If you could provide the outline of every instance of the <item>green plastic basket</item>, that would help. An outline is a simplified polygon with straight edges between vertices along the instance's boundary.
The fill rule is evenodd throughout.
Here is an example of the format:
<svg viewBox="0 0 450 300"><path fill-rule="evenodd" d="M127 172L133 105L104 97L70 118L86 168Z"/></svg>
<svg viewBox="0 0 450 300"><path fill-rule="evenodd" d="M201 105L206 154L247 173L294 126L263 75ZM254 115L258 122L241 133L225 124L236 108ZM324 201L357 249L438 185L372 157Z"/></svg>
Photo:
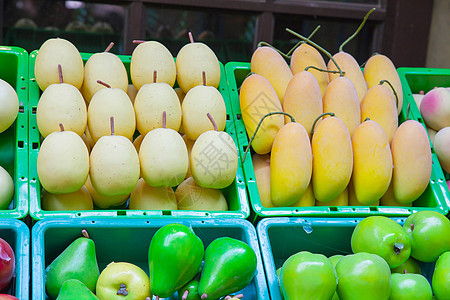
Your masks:
<svg viewBox="0 0 450 300"><path fill-rule="evenodd" d="M339 254L340 255L352 254L351 245L351 236L357 224L363 218L307 218L286 217L282 218L268 218L264 219L258 223L257 229L270 296L272 300L280 300L282 299L276 270L282 266L285 260L292 255L301 251L308 251L312 253L322 254L328 257ZM422 273L431 283L432 276L434 269L434 263L419 263ZM406 218L394 218L400 225L404 224Z"/></svg>
<svg viewBox="0 0 450 300"><path fill-rule="evenodd" d="M29 151L30 195L30 215L35 220L51 217L109 217L114 216L140 218L159 217L194 218L248 218L250 211L247 196L243 170L239 160L236 178L231 185L222 190L228 203L229 211L223 211L177 210L134 210L126 209L126 206L115 209L111 209L103 210L99 209L82 211L45 211L41 208L40 201L40 197L41 186L38 179L36 166L40 143L40 134L37 127L36 116L36 110L39 99L41 93L34 77L34 68L37 49L30 54L29 62L30 86L29 96L30 100L29 123L29 137L30 141ZM223 64L220 63L221 71L221 77L218 89L222 95L225 102L227 114L227 118L225 131L230 134L236 145L238 145L233 117ZM131 84L129 68L130 68L131 56L127 56L119 55L126 68L129 78ZM93 53L81 53L83 61L86 62Z"/></svg>
<svg viewBox="0 0 450 300"><path fill-rule="evenodd" d="M14 282L5 293L13 295L21 300L29 300L29 277L30 269L29 271L30 257L30 231L24 222L14 219L0 219L0 238L4 239L11 246L14 251L16 265L15 274L16 274Z"/></svg>
<svg viewBox="0 0 450 300"><path fill-rule="evenodd" d="M255 251L257 258L257 274L249 285L240 291L246 300L265 300L269 299L265 275L255 228L248 221L241 219L210 219L206 220L184 219L110 219L106 218L100 219L49 219L38 221L32 229L32 268L33 272L32 281L32 299L41 300L47 299L45 292L45 267L49 264L75 239L81 236L81 230L86 229L95 243L98 263L101 272L111 261L132 263L140 267L148 274L148 250L151 239L157 230L163 226L172 223L179 223L191 227L206 247L215 239L221 237L231 237L246 242ZM175 295L167 299L178 300ZM120 247L116 246L119 241Z"/></svg>
<svg viewBox="0 0 450 300"><path fill-rule="evenodd" d="M0 46L0 78L6 81L16 90L19 100L19 112L15 121L12 126L0 134L0 166L6 169L14 180L15 188L15 194L12 202L7 210L0 210L0 218L13 218L20 219L25 217L28 212L28 151L27 147L28 141L28 53L23 49L16 47L12 47Z"/></svg>
<svg viewBox="0 0 450 300"><path fill-rule="evenodd" d="M450 194L446 185L444 175L440 166L436 155L432 148L432 160L433 164L430 182L423 194L413 203L413 207L369 206L324 206L302 207L281 207L267 208L262 206L255 177L252 161L249 154L243 164L244 173L250 202L252 209L250 220L254 222L264 217L302 216L329 217L363 217L372 215L399 216L407 216L417 211L426 210L431 210L446 214L449 212L450 200ZM250 73L250 63L231 62L226 64L225 68L229 87L232 110L235 115L236 129L241 157L242 160L244 152L248 145L249 141L241 114L238 90L245 78ZM401 114L399 116L399 123L405 122L406 117L407 103L410 101L408 97L404 97L404 103ZM411 119L415 118L414 114L410 114Z"/></svg>
<svg viewBox="0 0 450 300"><path fill-rule="evenodd" d="M425 124L415 101L414 102L413 94L417 94L422 91L426 94L429 91L436 87L450 87L450 69L430 68L397 68L404 92L404 96L411 103L411 106L416 117L421 123ZM446 179L449 180L450 176L447 172L443 171Z"/></svg>

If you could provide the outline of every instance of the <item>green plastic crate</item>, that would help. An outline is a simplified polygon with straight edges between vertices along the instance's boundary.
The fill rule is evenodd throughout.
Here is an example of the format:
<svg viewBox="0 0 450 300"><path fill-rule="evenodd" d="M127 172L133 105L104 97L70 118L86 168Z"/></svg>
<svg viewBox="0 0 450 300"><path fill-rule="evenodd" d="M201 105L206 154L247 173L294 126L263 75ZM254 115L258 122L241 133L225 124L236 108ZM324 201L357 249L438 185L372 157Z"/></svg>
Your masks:
<svg viewBox="0 0 450 300"><path fill-rule="evenodd" d="M29 63L30 84L29 95L30 102L29 119L29 145L30 199L30 215L35 220L51 217L109 217L113 216L141 218L155 217L200 218L248 218L250 211L247 196L243 170L240 161L238 163L238 168L235 181L228 187L222 190L228 202L229 211L211 211L189 210L128 210L125 206L115 209L111 209L103 210L99 209L82 211L43 211L40 204L40 196L41 186L38 179L36 166L41 137L37 128L36 115L36 110L39 99L41 93L34 77L34 67L37 49L30 54ZM221 78L218 90L220 91L224 99L226 107L227 115L226 127L225 131L230 134L236 145L238 145L233 117L231 111L231 107L223 64L220 64L221 68ZM131 60L131 56L118 55L126 67L129 78L129 82L131 83L129 68ZM81 53L83 61L86 62L93 53Z"/></svg>
<svg viewBox="0 0 450 300"><path fill-rule="evenodd" d="M408 68L404 67L398 69L399 76L401 81L404 93L404 97L410 102L417 119L422 123L425 124L419 110L413 97L413 94L419 94L422 90L425 94L435 87L450 87L450 69L434 68ZM443 171L446 179L449 180L450 176L447 172Z"/></svg>
<svg viewBox="0 0 450 300"><path fill-rule="evenodd" d="M282 218L268 218L264 219L258 223L257 229L261 250L270 296L272 300L280 300L282 299L276 270L282 266L285 260L292 255L301 251L307 251L314 253L322 254L328 257L339 254L340 255L352 254L351 245L351 235L358 222L363 218L308 218L284 217ZM419 263L423 275L431 282L434 267L434 263ZM404 224L406 218L394 218L400 225Z"/></svg>
<svg viewBox="0 0 450 300"><path fill-rule="evenodd" d="M28 54L23 48L14 47L0 46L0 78L6 81L16 90L19 100L19 112L15 121L12 126L0 134L0 166L6 169L14 180L15 188L15 194L12 202L7 210L0 210L0 218L15 218L20 219L25 217L28 212L28 151L27 147L28 141Z"/></svg>
<svg viewBox="0 0 450 300"><path fill-rule="evenodd" d="M38 221L32 229L32 268L33 272L32 281L32 299L41 300L47 299L45 292L45 267L50 263L75 239L81 236L81 230L86 228L91 238L95 241L97 258L101 272L111 261L132 263L140 267L148 274L148 250L151 239L158 229L165 225L172 223L179 223L191 227L206 247L215 239L221 237L231 237L246 242L255 251L257 258L257 274L249 285L240 291L246 300L265 300L269 299L265 275L255 228L248 221L241 219L209 219L205 220L185 219L107 219L84 219L49 219ZM178 300L177 296L171 296L170 300ZM120 241L120 247L116 246Z"/></svg>
<svg viewBox="0 0 450 300"><path fill-rule="evenodd" d="M433 164L430 182L423 194L413 203L413 207L370 206L324 206L302 207L281 207L267 208L262 206L260 199L255 177L250 150L243 164L244 173L250 202L252 209L250 220L254 222L263 217L301 216L334 217L361 217L373 215L398 216L407 216L417 211L424 210L434 210L446 215L449 211L450 203L450 194L446 185L444 175L440 166L436 155L432 148L432 160ZM249 141L241 114L238 90L245 78L250 73L250 63L230 62L225 65L233 113L235 114L236 129L238 138L241 160L243 159L244 152L248 145ZM405 122L406 117L407 103L411 100L405 95L401 114L399 116L399 123ZM415 115L410 113L410 118L414 119Z"/></svg>
<svg viewBox="0 0 450 300"><path fill-rule="evenodd" d="M6 293L16 296L20 300L29 300L29 265L30 257L29 253L30 249L30 233L29 229L24 222L14 219L0 219L0 237L10 244L14 252L16 263L16 268L15 272L16 274L15 281Z"/></svg>

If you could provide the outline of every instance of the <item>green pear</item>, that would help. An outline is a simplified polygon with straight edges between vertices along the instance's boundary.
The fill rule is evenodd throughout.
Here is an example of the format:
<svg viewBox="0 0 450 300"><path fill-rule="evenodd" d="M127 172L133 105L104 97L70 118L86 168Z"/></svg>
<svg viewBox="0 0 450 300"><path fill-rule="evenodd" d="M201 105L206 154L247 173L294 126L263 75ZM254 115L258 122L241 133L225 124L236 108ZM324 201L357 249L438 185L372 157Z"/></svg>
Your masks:
<svg viewBox="0 0 450 300"><path fill-rule="evenodd" d="M82 231L87 236L78 238L74 241L57 257L46 267L46 281L45 285L48 297L51 299L56 299L61 287L66 280L73 279L79 279L90 290L94 293L99 274L94 241L88 238L86 232Z"/></svg>
<svg viewBox="0 0 450 300"><path fill-rule="evenodd" d="M62 285L56 300L77 300L81 299L86 300L99 300L99 298L80 281L76 279L70 279L65 281Z"/></svg>
<svg viewBox="0 0 450 300"><path fill-rule="evenodd" d="M391 274L389 266L385 260L379 256L375 254L361 252L354 254L345 256L340 259L336 266L336 270L339 280L337 288L339 299L348 300L359 299L372 300L385 300L389 299L391 287L390 278L391 280Z"/></svg>
<svg viewBox="0 0 450 300"><path fill-rule="evenodd" d="M35 59L34 73L36 81L42 91L43 91L51 84L59 83L60 79L58 75L54 70L58 70L58 65L62 66L64 81L69 84L73 85L75 88L80 89L82 85L84 77L84 63L78 50L70 41L60 38L53 38L45 41L40 47Z"/></svg>
<svg viewBox="0 0 450 300"><path fill-rule="evenodd" d="M118 195L110 196L103 195L96 191L90 179L90 175L86 181L85 185L87 188L94 204L98 207L101 208L108 208L122 205L128 200L129 196L129 194Z"/></svg>
<svg viewBox="0 0 450 300"><path fill-rule="evenodd" d="M432 288L435 295L438 300L446 300L450 299L450 250L440 255L436 263L434 272L432 278Z"/></svg>
<svg viewBox="0 0 450 300"><path fill-rule="evenodd" d="M99 90L106 87L98 82L98 80L108 83L113 88L118 88L122 90L126 93L128 88L128 76L124 64L118 56L112 53L108 52L110 48L111 44L105 51L105 52L93 54L87 61L85 65L84 76L84 80L81 91L87 103L89 104L94 94Z"/></svg>
<svg viewBox="0 0 450 300"><path fill-rule="evenodd" d="M190 163L192 176L197 184L202 187L220 189L227 187L232 184L236 177L238 160L237 148L231 136L227 133L223 131L218 131L212 116L208 112L208 115L215 130L210 130L201 134L195 142L191 152Z"/></svg>
<svg viewBox="0 0 450 300"><path fill-rule="evenodd" d="M196 140L201 134L209 130L213 130L214 128L207 116L208 112L212 116L217 126L217 130L222 131L225 129L226 123L226 107L222 96L216 88L209 86L199 85L189 90L184 98L183 103L181 107L183 116L182 121L182 126L187 137L192 140Z"/></svg>
<svg viewBox="0 0 450 300"><path fill-rule="evenodd" d="M255 252L249 245L242 241L228 237L222 237L216 239L206 248L205 253L204 264L198 290L202 300L209 299L216 299L238 291L242 289L248 285L256 274L257 260Z"/></svg>
<svg viewBox="0 0 450 300"><path fill-rule="evenodd" d="M114 129L116 135L127 137L131 141L135 132L136 126L135 114L133 106L127 94L122 90L118 88L106 88L100 90L94 94L89 104L87 115L87 120L89 128L89 131L95 143L103 136L107 136L110 135L110 120L111 116L114 117L115 128Z"/></svg>
<svg viewBox="0 0 450 300"><path fill-rule="evenodd" d="M228 211L228 204L225 197L220 189L204 188L197 185L192 177L189 177L182 182L177 188L175 192L176 200L178 204L178 209L183 210L196 210L219 211Z"/></svg>
<svg viewBox="0 0 450 300"><path fill-rule="evenodd" d="M158 71L158 82L162 82L167 83L171 88L174 84L176 79L176 67L175 62L171 53L164 45L156 41L147 41L139 44L132 52L130 66L130 72L131 80L138 90L145 84L152 82L147 79L152 78L154 70Z"/></svg>
<svg viewBox="0 0 450 300"><path fill-rule="evenodd" d="M101 137L94 146L91 151L90 158L90 179L96 191L101 194L109 196L122 195L131 193L137 184L140 172L139 165L139 158L134 146L130 140L123 136L114 135L114 118L111 116L111 135Z"/></svg>
<svg viewBox="0 0 450 300"><path fill-rule="evenodd" d="M314 254L307 251L301 251L289 257L284 263L280 275L281 289L285 299L292 300L308 299L327 300L331 299L336 290L338 280L335 269L333 265L328 258L321 254Z"/></svg>
<svg viewBox="0 0 450 300"><path fill-rule="evenodd" d="M14 181L9 173L1 166L0 167L0 208L1 210L8 209L9 206L13 199L14 195Z"/></svg>
<svg viewBox="0 0 450 300"><path fill-rule="evenodd" d="M182 182L186 175L189 163L186 145L179 133L173 129L165 128L166 123L165 118L166 114L164 110L163 115L163 128L156 128L146 134L141 144L139 154L142 176L148 185L155 187L171 187L176 186Z"/></svg>
<svg viewBox="0 0 450 300"><path fill-rule="evenodd" d="M206 85L218 88L220 81L220 65L216 55L206 44L199 42L194 42L191 33L190 38L191 42L183 46L178 53L176 59L177 81L181 89L186 93L192 88L203 83L202 72L205 72L208 80Z"/></svg>
<svg viewBox="0 0 450 300"><path fill-rule="evenodd" d="M85 184L81 189L72 193L57 194L53 194L46 191L42 192L41 206L43 210L52 211L68 211L89 210L93 210L93 202L90 194Z"/></svg>
<svg viewBox="0 0 450 300"><path fill-rule="evenodd" d="M415 259L411 257L409 257L404 263L399 266L395 268L391 269L391 273L400 273L405 274L403 273L416 274L420 274L422 273L419 265Z"/></svg>
<svg viewBox="0 0 450 300"><path fill-rule="evenodd" d="M159 229L152 238L148 252L150 287L152 294L158 297L163 298L169 297L191 280L197 274L202 262L204 251L203 241L188 227L182 224L173 223L164 226Z"/></svg>
<svg viewBox="0 0 450 300"><path fill-rule="evenodd" d="M130 195L129 204L129 209L148 210L177 210L177 202L176 198L175 193L172 188L168 187L152 187L147 184L143 178L140 178L137 185Z"/></svg>
<svg viewBox="0 0 450 300"><path fill-rule="evenodd" d="M60 77L60 83L51 84L45 89L40 98L37 106L36 115L36 120L39 131L44 138L53 132L60 130L59 123L64 124L65 130L72 131L82 136L85 131L87 123L87 108L83 97L78 89L72 85L64 82L63 81L61 65L58 65Z"/></svg>
<svg viewBox="0 0 450 300"><path fill-rule="evenodd" d="M7 129L13 124L17 117L19 109L19 100L16 92L12 86L7 82L1 79L0 80L0 106L1 108L0 113L0 134Z"/></svg>
<svg viewBox="0 0 450 300"><path fill-rule="evenodd" d="M85 184L89 171L89 154L85 144L79 135L71 131L64 131L64 127L60 123L61 131L54 132L48 135L43 141L40 148L37 159L37 171L40 182L44 189L51 193L70 193L78 190Z"/></svg>
<svg viewBox="0 0 450 300"><path fill-rule="evenodd" d="M372 216L366 218L359 222L352 233L351 242L352 251L355 253L364 252L380 255L389 265L391 269L397 267L403 263L409 258L411 251L411 242L408 236L401 226L393 220L383 216Z"/></svg>
<svg viewBox="0 0 450 300"><path fill-rule="evenodd" d="M181 106L176 93L172 87L166 83L162 82L156 82L156 72L154 78L155 83L147 83L140 88L136 96L134 104L134 108L136 116L137 128L140 134L145 136L150 131L154 129L163 127L162 115L163 111L166 111L166 128L169 128L178 131L181 125L182 113Z"/></svg>
<svg viewBox="0 0 450 300"><path fill-rule="evenodd" d="M403 227L411 241L411 256L420 261L425 262L435 262L441 254L447 251L450 251L450 220L440 213L433 211L419 211L409 216L404 223Z"/></svg>
<svg viewBox="0 0 450 300"><path fill-rule="evenodd" d="M431 300L433 296L431 285L425 277L419 274L405 274L395 273L391 275L391 291L389 299L392 300L407 300L411 299L424 300Z"/></svg>
<svg viewBox="0 0 450 300"><path fill-rule="evenodd" d="M152 297L150 290L150 284L148 275L139 267L133 264L125 262L112 262L106 266L106 268L101 272L96 285L96 295L101 300L143 300L148 298L146 297Z"/></svg>

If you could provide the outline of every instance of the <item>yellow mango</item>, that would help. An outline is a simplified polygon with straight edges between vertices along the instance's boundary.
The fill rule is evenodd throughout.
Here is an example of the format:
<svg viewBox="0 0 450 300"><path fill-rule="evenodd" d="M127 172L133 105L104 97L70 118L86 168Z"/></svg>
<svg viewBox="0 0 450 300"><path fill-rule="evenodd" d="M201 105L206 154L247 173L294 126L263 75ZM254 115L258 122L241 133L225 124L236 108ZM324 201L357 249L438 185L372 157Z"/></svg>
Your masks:
<svg viewBox="0 0 450 300"><path fill-rule="evenodd" d="M255 73L263 76L269 80L277 94L279 99L282 104L286 89L289 82L293 76L292 72L284 58L275 50L270 47L264 46L262 47L258 47L254 52L251 59L251 71Z"/></svg>
<svg viewBox="0 0 450 300"><path fill-rule="evenodd" d="M408 207L412 207L412 203L400 204L402 203L397 202L394 196L393 189L393 183L391 180L391 184L390 184L388 189L385 194L384 194L380 200L380 206L391 206Z"/></svg>
<svg viewBox="0 0 450 300"><path fill-rule="evenodd" d="M339 66L344 73L344 77L350 79L354 85L358 96L359 102L361 103L368 89L368 87L363 74L359 65L355 59L350 54L341 51L335 54L333 58ZM330 60L327 66L329 71L338 71L338 70L334 62ZM328 73L330 83L341 75L338 73Z"/></svg>
<svg viewBox="0 0 450 300"><path fill-rule="evenodd" d="M311 183L310 183L301 198L294 203L289 206L292 207L310 207L315 206L315 200L313 190Z"/></svg>
<svg viewBox="0 0 450 300"><path fill-rule="evenodd" d="M323 112L332 112L336 114L334 115L344 122L351 136L356 128L361 123L361 118L360 103L353 83L347 77L338 77L329 83L323 98Z"/></svg>
<svg viewBox="0 0 450 300"><path fill-rule="evenodd" d="M347 188L348 190L348 206L365 206L357 201L353 185L352 180L353 179L351 179ZM371 204L370 206L378 206L380 202L378 199L377 201Z"/></svg>
<svg viewBox="0 0 450 300"><path fill-rule="evenodd" d="M336 117L327 117L319 122L316 127L311 143L313 159L312 183L314 194L316 199L322 202L327 202L333 200L342 193L349 183L353 167L353 156L351 138L348 130L343 121Z"/></svg>
<svg viewBox="0 0 450 300"><path fill-rule="evenodd" d="M303 125L295 122L290 122L282 127L278 132L273 143L270 161L270 193L272 203L276 206L288 206L296 202L305 192L310 182L312 167L312 155L310 141L307 133Z"/></svg>
<svg viewBox="0 0 450 300"><path fill-rule="evenodd" d="M271 201L270 196L270 154L261 155L254 153L252 156L252 160L255 176L255 180L257 184L259 194L261 203L262 206L267 208L274 207Z"/></svg>
<svg viewBox="0 0 450 300"><path fill-rule="evenodd" d="M368 120L359 125L352 136L353 158L353 168L352 181L357 201L363 205L371 205L382 197L388 188L392 177L392 157L388 139L382 127L376 121Z"/></svg>
<svg viewBox="0 0 450 300"><path fill-rule="evenodd" d="M275 91L269 81L263 76L256 74L252 74L244 80L241 86L240 93L240 106L244 123L249 139L250 139L255 131L258 124L264 115L271 112L281 112L282 108L281 104ZM274 138L278 131L284 124L284 115L277 114L265 118L260 127L251 145L254 151L259 154L265 154L270 152Z"/></svg>
<svg viewBox="0 0 450 300"><path fill-rule="evenodd" d="M319 85L316 78L310 73L306 71L303 71L296 74L289 83L287 87L283 104L283 108L284 112L288 113L294 117L296 121L304 126L309 135L311 131L314 121L323 111L322 98ZM288 117L286 117L286 121L288 121Z"/></svg>
<svg viewBox="0 0 450 300"><path fill-rule="evenodd" d="M364 69L364 77L366 81L369 88L379 84L381 80L388 80L392 85L396 93L398 98L397 109L399 115L402 109L403 99L403 92L400 79L396 69L393 63L387 56L380 54L376 54L370 58L366 63Z"/></svg>
<svg viewBox="0 0 450 300"><path fill-rule="evenodd" d="M381 125L385 132L390 144L398 126L398 121L397 110L395 102L395 98L390 89L384 85L375 85L369 89L361 104L361 122L363 122L367 117Z"/></svg>
<svg viewBox="0 0 450 300"><path fill-rule="evenodd" d="M395 199L402 204L410 203L417 199L425 190L428 185L431 176L432 162L430 143L425 128L418 122L414 120L407 120L399 126L393 138L391 148L394 166L393 177L393 190Z"/></svg>
<svg viewBox="0 0 450 300"><path fill-rule="evenodd" d="M319 51L314 47L306 43L304 43L297 48L296 48L291 57L290 66L292 73L295 75L305 70L305 68L309 66L313 66L323 70L328 69L323 58ZM314 76L318 82L322 97L327 87L329 83L329 76L327 72L323 72L312 68L308 69L308 73L309 72L314 75Z"/></svg>
<svg viewBox="0 0 450 300"><path fill-rule="evenodd" d="M348 188L346 188L339 196L332 200L327 202L323 202L316 200L315 203L316 206L348 206L349 197Z"/></svg>

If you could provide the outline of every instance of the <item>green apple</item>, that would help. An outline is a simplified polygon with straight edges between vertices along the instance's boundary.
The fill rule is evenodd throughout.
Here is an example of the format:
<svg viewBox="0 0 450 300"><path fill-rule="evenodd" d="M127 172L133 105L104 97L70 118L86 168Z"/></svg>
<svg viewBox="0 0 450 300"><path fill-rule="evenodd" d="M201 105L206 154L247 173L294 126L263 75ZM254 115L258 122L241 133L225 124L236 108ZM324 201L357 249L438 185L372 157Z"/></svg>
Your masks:
<svg viewBox="0 0 450 300"><path fill-rule="evenodd" d="M374 300L385 300L389 299L391 287L391 274L389 266L385 260L379 256L375 254L361 252L354 254L345 256L340 259L336 266L336 270L339 280L337 290L339 299L351 300L355 299Z"/></svg>
<svg viewBox="0 0 450 300"><path fill-rule="evenodd" d="M411 241L411 256L420 261L425 262L435 262L441 254L447 251L450 251L450 220L440 213L433 211L419 211L409 216L406 220L404 226L403 226Z"/></svg>
<svg viewBox="0 0 450 300"><path fill-rule="evenodd" d="M312 299L320 300L325 299L329 300L335 294L338 279L337 278L335 269L329 259L325 256L321 254L314 254L306 251L302 251L290 256L283 264L280 276L280 281L282 293L285 299L289 300Z"/></svg>
<svg viewBox="0 0 450 300"><path fill-rule="evenodd" d="M332 263L335 268L339 260L343 257L345 256L341 255L334 255L330 257L329 258L330 262ZM330 300L339 300L339 296L338 296L337 292L335 292L332 299Z"/></svg>
<svg viewBox="0 0 450 300"><path fill-rule="evenodd" d="M423 276L419 274L405 274L395 273L391 275L391 293L389 299L392 300L408 300L412 299L421 300L431 300L433 296L432 290L430 285L427 279Z"/></svg>
<svg viewBox="0 0 450 300"><path fill-rule="evenodd" d="M438 300L450 300L450 250L441 255L438 259L436 263L435 268L432 279L432 288L435 295Z"/></svg>
<svg viewBox="0 0 450 300"><path fill-rule="evenodd" d="M117 262L119 263L112 262L102 271L98 279L96 287L96 295L101 300L144 300L147 296L151 298L149 276L140 268L133 264L125 262Z"/></svg>
<svg viewBox="0 0 450 300"><path fill-rule="evenodd" d="M405 274L405 273L409 274L413 273L414 274L422 274L420 267L416 260L413 258L411 257L399 266L395 268L391 269L391 273L400 273Z"/></svg>
<svg viewBox="0 0 450 300"><path fill-rule="evenodd" d="M411 245L409 237L403 229L402 226L393 220L383 216L372 216L364 219L358 223L351 237L351 245L353 253L364 252L380 255L389 264L390 268L396 268L406 261L410 257L411 249Z"/></svg>

